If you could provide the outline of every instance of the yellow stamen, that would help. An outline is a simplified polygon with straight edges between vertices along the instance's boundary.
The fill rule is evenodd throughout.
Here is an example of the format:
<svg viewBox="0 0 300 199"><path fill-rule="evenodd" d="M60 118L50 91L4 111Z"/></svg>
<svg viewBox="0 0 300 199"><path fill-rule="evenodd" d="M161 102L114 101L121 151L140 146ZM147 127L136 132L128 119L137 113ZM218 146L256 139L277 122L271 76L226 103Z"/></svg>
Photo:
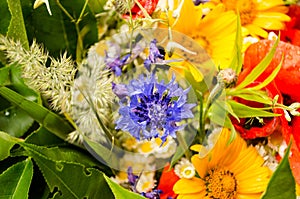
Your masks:
<svg viewBox="0 0 300 199"><path fill-rule="evenodd" d="M240 13L241 23L242 25L251 24L255 18L256 16L256 11L255 13L256 7L255 3L251 0L223 0L222 2L224 3L227 9L228 10L239 11Z"/></svg>
<svg viewBox="0 0 300 199"><path fill-rule="evenodd" d="M207 190L206 198L223 199L233 199L237 198L237 182L234 174L228 170L224 169L217 168L209 170L208 174L205 178L206 186L206 192Z"/></svg>

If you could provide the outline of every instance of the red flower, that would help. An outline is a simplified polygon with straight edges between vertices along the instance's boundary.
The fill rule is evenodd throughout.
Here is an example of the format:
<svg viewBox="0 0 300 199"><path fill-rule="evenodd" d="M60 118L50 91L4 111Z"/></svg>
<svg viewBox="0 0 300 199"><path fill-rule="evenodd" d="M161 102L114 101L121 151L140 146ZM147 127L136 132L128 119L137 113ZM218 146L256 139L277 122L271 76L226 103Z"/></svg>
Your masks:
<svg viewBox="0 0 300 199"><path fill-rule="evenodd" d="M240 134L244 139L254 139L260 137L266 137L277 131L281 134L282 128L282 127L281 123L285 121L286 121L286 125L288 125L286 120L284 117L283 110L278 108L274 108L273 113L279 114L283 115L279 117L270 117L262 118L263 120L263 124L257 121L256 122L254 118L240 118L240 122L239 123L236 119L232 118L232 122L235 128ZM279 95L278 102L281 103L283 102L283 99L281 95L274 82L272 82L264 88L263 88L267 93L270 98L274 98L277 95ZM263 104L257 102L249 101L238 98L236 98L237 101L243 104L247 105L251 107L262 108ZM258 84L258 82L254 82L254 83L249 86L249 87L254 86Z"/></svg>
<svg viewBox="0 0 300 199"><path fill-rule="evenodd" d="M173 167L171 170L169 163L164 169L160 178L160 180L157 189L162 191L162 194L160 194L160 199L166 199L169 197L176 198L177 194L176 195L173 191L173 187L175 183L179 180L179 178L175 173Z"/></svg>
<svg viewBox="0 0 300 199"><path fill-rule="evenodd" d="M290 7L289 5L289 10L288 14L291 18L291 21L290 21L286 23L286 27L285 29L281 31L281 35L280 38L282 41L289 42L294 45L300 46L300 6L298 5L291 5Z"/></svg>
<svg viewBox="0 0 300 199"><path fill-rule="evenodd" d="M272 61L268 67L261 76L256 79L259 81L263 81L275 68L279 64L282 57L284 58L282 66L278 74L275 79L276 84L280 92L284 94L290 98L288 104L284 105L289 105L296 101L300 102L300 92L298 91L300 87L300 47L281 41L279 43ZM279 117L280 121L280 127L279 129L286 143L288 143L292 140L291 155L289 159L291 168L294 176L297 183L300 184L300 116L293 116L292 120L289 124L284 116ZM245 51L244 66L243 70L239 77L239 81L242 81L251 71L265 56L270 50L275 41L268 40L262 40L252 45ZM293 22L295 27L300 28L300 20ZM297 8L297 15L300 16L299 13L300 11L298 6Z"/></svg>
<svg viewBox="0 0 300 199"><path fill-rule="evenodd" d="M157 5L158 1L159 0L138 0L138 1L141 5L146 11L150 16L154 11ZM131 12L133 19L141 17L145 17L143 12L137 4L134 4L134 5L131 10ZM123 16L126 18L130 17L129 16L129 13L128 13Z"/></svg>
<svg viewBox="0 0 300 199"><path fill-rule="evenodd" d="M278 88L282 94L288 95L295 101L300 101L300 93L298 90L300 87L300 47L285 42L279 41L275 54L270 64L260 77L257 78L257 81L262 81L271 74L271 73L279 64L283 56L283 61L282 66L278 74L275 79L276 84ZM262 40L249 46L245 53L243 70L239 77L239 81L244 79L252 70L266 55L270 50L274 44L274 41L268 40Z"/></svg>

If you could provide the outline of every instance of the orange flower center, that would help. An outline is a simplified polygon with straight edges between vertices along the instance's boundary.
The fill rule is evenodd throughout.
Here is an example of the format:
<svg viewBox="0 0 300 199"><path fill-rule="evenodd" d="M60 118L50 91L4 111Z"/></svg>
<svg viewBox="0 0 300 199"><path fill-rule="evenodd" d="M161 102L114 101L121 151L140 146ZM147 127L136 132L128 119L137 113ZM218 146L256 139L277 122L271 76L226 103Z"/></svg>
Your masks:
<svg viewBox="0 0 300 199"><path fill-rule="evenodd" d="M237 197L237 182L233 173L228 170L224 169L216 168L210 170L205 178L206 188L206 194L205 198L210 199L236 199Z"/></svg>
<svg viewBox="0 0 300 199"><path fill-rule="evenodd" d="M256 7L255 3L251 0L222 0L222 1L226 7L227 10L239 11L240 13L241 23L242 25L251 24L254 19L255 19L256 13Z"/></svg>

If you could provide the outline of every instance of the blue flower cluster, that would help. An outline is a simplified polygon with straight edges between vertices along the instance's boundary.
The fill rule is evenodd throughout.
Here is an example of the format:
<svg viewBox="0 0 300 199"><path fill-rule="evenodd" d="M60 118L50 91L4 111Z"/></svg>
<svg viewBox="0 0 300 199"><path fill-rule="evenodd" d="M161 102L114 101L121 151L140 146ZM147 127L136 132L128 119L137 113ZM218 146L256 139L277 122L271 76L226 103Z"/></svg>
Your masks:
<svg viewBox="0 0 300 199"><path fill-rule="evenodd" d="M142 75L138 79L132 80L126 88L127 100L120 100L126 103L121 103L119 111L120 117L116 122L116 129L120 129L124 131L127 131L138 140L155 138L159 137L164 144L168 136L176 138L176 132L183 129L186 126L176 124L184 119L193 118L194 116L191 110L196 104L187 104L187 93L189 92L189 88L184 91L175 81L175 76L173 76L171 81L165 85L164 81L158 82L153 74L146 77Z"/></svg>

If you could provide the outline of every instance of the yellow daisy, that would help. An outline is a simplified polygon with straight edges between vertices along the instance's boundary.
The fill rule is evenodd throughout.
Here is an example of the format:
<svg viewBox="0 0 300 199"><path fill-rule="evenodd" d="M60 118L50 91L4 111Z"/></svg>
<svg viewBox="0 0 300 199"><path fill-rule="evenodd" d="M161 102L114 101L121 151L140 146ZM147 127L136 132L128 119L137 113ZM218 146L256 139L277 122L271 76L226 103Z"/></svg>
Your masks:
<svg viewBox="0 0 300 199"><path fill-rule="evenodd" d="M284 22L289 21L290 17L285 14L288 10L288 8L284 6L284 2L281 0L263 0L265 1L257 0L220 0L225 6L227 10L239 11L242 25L246 32L253 36L260 36L264 38L268 38L268 32L265 30L280 30L284 28Z"/></svg>
<svg viewBox="0 0 300 199"><path fill-rule="evenodd" d="M224 5L220 4L215 7L207 13L204 11L211 8L202 7L205 5L195 6L191 0L182 0L178 2L174 0L174 4L167 14L162 11L161 18L167 22L171 28L171 29L182 33L192 38L202 46L212 58L216 66L220 66L221 68L227 66L231 59L232 53L233 48L235 40L236 24L236 14L232 11L226 11Z"/></svg>
<svg viewBox="0 0 300 199"><path fill-rule="evenodd" d="M178 194L178 199L212 198L219 199L251 199L260 198L262 192L266 189L271 173L268 167L262 166L264 162L263 158L259 155L254 147L247 147L246 142L239 135L234 141L229 144L230 132L228 129L223 129L218 140L213 148L206 155L201 157L199 154L192 156L192 162L199 176L200 177L194 177L190 179L182 178L174 185L173 189L176 194ZM203 146L198 145L192 147L192 149L203 150Z"/></svg>

